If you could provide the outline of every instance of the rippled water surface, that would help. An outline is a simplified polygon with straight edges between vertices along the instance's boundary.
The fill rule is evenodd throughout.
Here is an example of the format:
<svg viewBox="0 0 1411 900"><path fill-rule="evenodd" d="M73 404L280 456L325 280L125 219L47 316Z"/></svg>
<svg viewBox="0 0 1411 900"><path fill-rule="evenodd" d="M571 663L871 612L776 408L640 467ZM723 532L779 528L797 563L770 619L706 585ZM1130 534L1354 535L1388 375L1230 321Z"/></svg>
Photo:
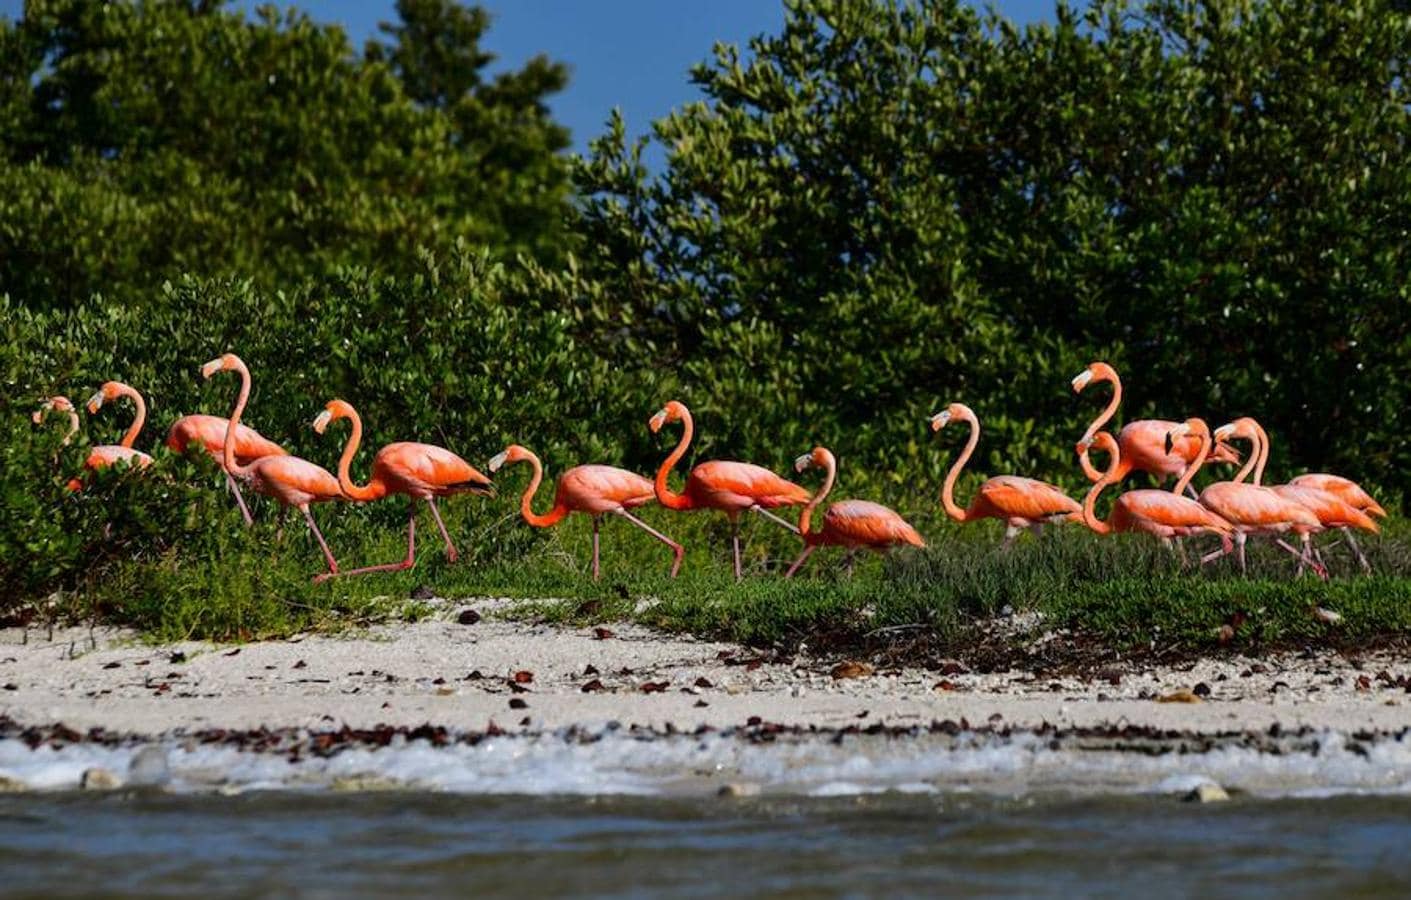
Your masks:
<svg viewBox="0 0 1411 900"><path fill-rule="evenodd" d="M259 791L232 797L125 790L110 794L48 793L0 794L0 894L39 896L329 896L413 894L424 896L855 896L923 894L1132 895L1254 894L1404 896L1411 883L1411 798L1392 796L1262 799L1238 796L1229 803L1196 806L1167 796L1077 797L1056 793L1025 797L881 794L831 798L680 798L496 796L400 792L350 794Z"/></svg>

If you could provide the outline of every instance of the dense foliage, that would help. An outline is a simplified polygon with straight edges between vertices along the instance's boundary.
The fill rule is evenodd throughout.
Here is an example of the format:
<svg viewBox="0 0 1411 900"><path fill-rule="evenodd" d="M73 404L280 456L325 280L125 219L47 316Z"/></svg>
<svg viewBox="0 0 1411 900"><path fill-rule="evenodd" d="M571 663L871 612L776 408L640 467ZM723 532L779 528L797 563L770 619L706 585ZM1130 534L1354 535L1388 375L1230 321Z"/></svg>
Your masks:
<svg viewBox="0 0 1411 900"><path fill-rule="evenodd" d="M423 575L309 587L318 556L296 522L277 544L267 506L255 531L242 530L211 462L164 452L149 473L111 473L75 495L63 489L90 444L114 440L128 408L104 409L67 448L58 424L35 430L27 415L49 393L84 400L104 379L121 378L146 392L153 416L139 447L152 451L177 414L228 411L234 380L199 381L197 365L227 349L242 354L256 377L248 421L295 452L332 467L347 431L318 437L306 426L329 397L353 401L368 424L367 452L393 439L436 440L479 464L513 439L533 447L551 470L593 460L651 470L676 436L649 434L645 418L672 395L692 405L699 424L695 458L744 457L778 469L819 441L836 449L842 465L838 492L891 501L929 536L945 536L933 493L963 437L948 430L937 447L924 418L951 399L972 404L986 428L976 472L1030 474L1080 489L1071 445L1106 396L1072 397L1067 381L1093 358L1109 359L1126 377L1125 418L1257 415L1274 437L1273 478L1311 467L1361 478L1391 506L1411 488L1411 325L1411 167L1405 78L1411 19L1389 0L1101 3L1022 30L955 0L792 0L783 33L729 49L692 73L706 98L654 124L666 167L654 173L616 116L587 159L572 161L542 102L567 76L546 59L490 80L486 13L445 0L402 0L381 38L356 53L341 32L295 13L242 16L217 2L30 0L21 19L0 25L0 562L1 608L48 595L112 602L145 624L228 637L308 622L272 619L275 610L347 610ZM469 563L510 582L530 577L520 559L581 573L583 526L536 534L514 521L522 471L506 472L500 500L456 500L449 513ZM397 559L405 506L392 502L317 511L337 552L352 564ZM696 569L722 547L719 516L646 515L692 547ZM613 566L658 567L661 549L642 534L614 534ZM748 535L755 569L793 553L792 538L770 525ZM975 604L979 581L947 581L947 610ZM877 583L847 593L849 607L874 603ZM427 578L442 578L433 542L423 541ZM931 589L913 584L896 615Z"/></svg>
<svg viewBox="0 0 1411 900"><path fill-rule="evenodd" d="M459 241L552 261L559 258L567 196L566 131L549 118L543 99L566 83L566 68L542 58L491 80L483 71L494 57L479 48L489 17L446 0L399 0L399 22L357 56L341 29L266 5L251 19L219 2L184 0L96 3L89 0L28 0L19 19L0 23L0 291L31 308L69 307L98 292L144 306L154 305L163 280L184 274L237 275L282 288L349 262L395 273L414 268L417 248L446 252Z"/></svg>

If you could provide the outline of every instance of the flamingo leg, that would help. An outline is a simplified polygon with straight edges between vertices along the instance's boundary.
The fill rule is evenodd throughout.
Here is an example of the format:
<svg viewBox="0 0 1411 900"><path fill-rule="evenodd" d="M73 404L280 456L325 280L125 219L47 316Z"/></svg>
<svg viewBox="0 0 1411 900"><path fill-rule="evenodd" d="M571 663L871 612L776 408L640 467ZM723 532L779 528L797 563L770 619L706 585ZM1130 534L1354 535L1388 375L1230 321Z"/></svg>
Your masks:
<svg viewBox="0 0 1411 900"><path fill-rule="evenodd" d="M773 521L783 527L789 530L796 535L800 534L799 530L795 525L790 523L779 516L770 512L761 506L757 504L750 507L750 510L759 514Z"/></svg>
<svg viewBox="0 0 1411 900"><path fill-rule="evenodd" d="M281 504L277 516L277 524L275 536L275 543L282 543L284 526L289 506Z"/></svg>
<svg viewBox="0 0 1411 900"><path fill-rule="evenodd" d="M613 511L671 548L673 552L674 560L669 577L675 578L679 572L685 549L679 544L653 528L623 509L618 509Z"/></svg>
<svg viewBox="0 0 1411 900"><path fill-rule="evenodd" d="M1185 490L1187 494L1190 498L1199 501L1199 495L1195 489L1191 484L1187 484Z"/></svg>
<svg viewBox="0 0 1411 900"><path fill-rule="evenodd" d="M742 572L740 544L738 530L738 520L732 517L732 537L733 565L735 578L737 582L742 580Z"/></svg>
<svg viewBox="0 0 1411 900"><path fill-rule="evenodd" d="M1370 574L1372 570L1369 562L1355 540L1350 528L1344 527L1342 530L1345 538L1362 568L1364 572Z"/></svg>
<svg viewBox="0 0 1411 900"><path fill-rule="evenodd" d="M600 571L599 532L599 518L593 515L592 520L592 577L596 582L599 578Z"/></svg>
<svg viewBox="0 0 1411 900"><path fill-rule="evenodd" d="M800 555L792 564L786 572L784 576L785 579L792 578L796 572L815 550L817 545L813 544L807 544Z"/></svg>
<svg viewBox="0 0 1411 900"><path fill-rule="evenodd" d="M415 557L415 500L413 497L410 509L408 531L408 549L406 558L402 562L369 566L338 572L331 572L314 577L315 583L320 583L338 575L350 576L375 572L400 571L411 569L414 565Z"/></svg>
<svg viewBox="0 0 1411 900"><path fill-rule="evenodd" d="M225 474L226 483L233 494L246 525L248 527L253 525L253 518L238 486L233 477L227 471Z"/></svg>
<svg viewBox="0 0 1411 900"><path fill-rule="evenodd" d="M307 504L299 507L308 525L315 537L322 551L331 575L336 575L338 571L337 563L325 539L317 525Z"/></svg>
<svg viewBox="0 0 1411 900"><path fill-rule="evenodd" d="M1002 549L1006 549L1010 547L1022 529L1019 525L1008 524L1006 528L1005 535L1002 544Z"/></svg>
<svg viewBox="0 0 1411 900"><path fill-rule="evenodd" d="M846 574L850 579L853 575L853 570L855 557L858 549L854 547L849 549L844 556L843 563Z"/></svg>
<svg viewBox="0 0 1411 900"><path fill-rule="evenodd" d="M445 543L447 559L451 563L457 562L458 554L436 506L434 497L428 497L426 500ZM415 501L413 500L413 510Z"/></svg>

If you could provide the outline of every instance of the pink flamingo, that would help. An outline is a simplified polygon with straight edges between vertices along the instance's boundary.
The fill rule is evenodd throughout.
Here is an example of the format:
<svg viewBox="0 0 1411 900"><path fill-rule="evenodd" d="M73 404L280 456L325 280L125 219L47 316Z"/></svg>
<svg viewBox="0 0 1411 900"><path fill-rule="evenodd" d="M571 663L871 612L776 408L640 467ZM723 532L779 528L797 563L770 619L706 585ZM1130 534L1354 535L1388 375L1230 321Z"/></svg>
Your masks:
<svg viewBox="0 0 1411 900"><path fill-rule="evenodd" d="M78 414L72 403L67 397L60 395L55 395L44 400L40 407L32 415L32 421L37 425L41 425L50 410L66 414L69 422L69 427L60 444L61 448L69 445L80 427ZM71 491L80 491L83 483L75 476L66 483L66 488Z"/></svg>
<svg viewBox="0 0 1411 900"><path fill-rule="evenodd" d="M548 513L542 515L534 513L531 503L543 479L542 465L537 455L515 443L489 461L489 471L494 473L507 463L526 461L532 466L532 477L521 498L521 513L526 523L538 528L552 527L572 512L586 513L592 520L592 578L599 578L599 524L603 514L613 514L621 517L670 547L673 553L671 577L676 577L683 558L683 547L631 514L628 510L647 504L655 499L653 483L644 477L617 467L593 464L576 466L563 473L558 480L554 505Z"/></svg>
<svg viewBox="0 0 1411 900"><path fill-rule="evenodd" d="M239 421L247 402L251 387L250 373L241 359L233 353L228 353L203 365L200 372L207 380L219 371L236 371L242 383L229 420L222 451L222 467L235 478L247 482L256 492L274 499L284 507L296 507L303 515L323 553L330 573L338 573L337 563L310 511L309 504L332 501L341 497L338 480L329 472L316 464L288 454L264 456L243 464L237 460L235 452Z"/></svg>
<svg viewBox="0 0 1411 900"><path fill-rule="evenodd" d="M222 463L224 443L229 420L215 415L194 414L181 417L171 425L164 442L166 447L178 454L184 453L188 446L200 446L218 462ZM239 424L234 435L234 453L238 464L247 465L263 457L288 455L284 449L244 424ZM236 482L222 466L227 485L232 492L247 526L253 524L253 519Z"/></svg>
<svg viewBox="0 0 1411 900"><path fill-rule="evenodd" d="M812 514L832 489L836 474L836 458L827 448L817 447L810 453L799 457L795 463L795 470L801 473L813 465L825 469L825 477L818 491L806 504L800 514L799 528L806 547L784 575L790 579L818 546L834 545L848 548L847 561L850 567L851 557L859 549L865 548L880 553L899 545L926 546L919 533L896 512L882 505L862 500L845 500L832 504L824 514L822 530L814 532L809 530Z"/></svg>
<svg viewBox="0 0 1411 900"><path fill-rule="evenodd" d="M962 403L951 403L947 409L932 416L930 420L933 431L938 431L952 420L967 422L971 429L966 446L947 474L942 491L942 504L948 516L958 522L967 522L990 517L1004 519L1007 526L1003 545L1009 546L1022 528L1028 528L1038 535L1043 524L1067 521L1082 521L1082 506L1054 485L1020 476L995 476L985 481L978 490L968 509L961 509L953 499L955 481L977 447L981 427L973 410Z"/></svg>
<svg viewBox="0 0 1411 900"><path fill-rule="evenodd" d="M1308 473L1294 478L1288 484L1295 486L1312 488L1328 492L1370 516L1385 519L1387 511L1357 483L1344 477L1325 473Z"/></svg>
<svg viewBox="0 0 1411 900"><path fill-rule="evenodd" d="M345 497L360 502L371 502L393 494L405 494L409 500L408 548L406 558L402 562L368 566L342 572L346 575L411 569L415 563L415 520L418 500L425 500L444 540L448 562L455 563L459 556L435 504L436 498L462 493L476 493L493 497L493 487L490 480L457 455L439 446L412 442L399 442L385 445L374 457L370 481L364 486L355 485L350 474L351 462L360 445L363 429L360 416L349 403L336 399L329 402L313 421L313 429L321 435L331 422L346 418L351 421L351 432L340 459L337 480ZM321 581L339 572L317 578Z"/></svg>
<svg viewBox="0 0 1411 900"><path fill-rule="evenodd" d="M1179 478L1197 456L1199 443L1189 434L1172 444L1172 451L1165 450L1165 438L1179 423L1171 421L1146 419L1129 422L1118 432L1117 439L1120 450L1120 464L1117 473L1117 483L1123 480L1134 470L1146 471L1160 482L1169 477ZM1113 394L1108 404L1089 426L1078 443L1079 463L1089 480L1095 482L1106 476L1092 465L1088 455L1088 448L1097 432L1115 416L1122 399L1122 383L1115 369L1105 362L1096 361L1072 379L1074 393L1080 393L1090 384L1108 382L1113 385ZM1239 455L1225 444L1216 443L1209 455L1207 462L1239 463ZM1187 490L1195 497L1194 489L1188 486Z"/></svg>
<svg viewBox="0 0 1411 900"><path fill-rule="evenodd" d="M1218 534L1225 546L1229 548L1232 525L1194 500L1181 494L1208 455L1209 443L1201 443L1196 456L1173 490L1144 489L1125 492L1118 497L1106 522L1097 518L1095 508L1098 497L1107 487L1120 482L1123 470L1120 457L1120 444L1109 432L1101 431L1091 439L1090 446L1109 455L1108 469L1086 495L1083 505L1083 521L1094 531L1100 534L1119 532L1141 532L1157 536L1166 546L1180 551L1184 560L1185 553L1175 539L1205 533Z"/></svg>
<svg viewBox="0 0 1411 900"><path fill-rule="evenodd" d="M1321 577L1326 578L1326 570L1312 558L1311 535L1322 528L1318 518L1307 508L1267 488L1233 481L1224 481L1208 485L1199 495L1199 502L1235 527L1235 548L1242 573L1246 572L1245 543L1249 535L1265 535L1273 537L1275 544L1298 558L1300 575L1305 564L1310 565ZM1172 444L1185 435L1194 434L1206 441L1211 439L1208 427L1200 418L1191 418L1174 428L1168 439ZM1298 534L1303 544L1303 552L1297 550L1282 539L1284 533ZM1229 547L1207 554L1201 559L1204 563L1228 554Z"/></svg>
<svg viewBox="0 0 1411 900"><path fill-rule="evenodd" d="M84 465L85 470L94 471L122 462L144 469L152 463L152 457L132 447L142 428L146 417L145 401L140 392L128 385L114 381L108 381L88 400L87 407L90 414L96 414L105 402L111 402L121 397L126 397L132 400L136 408L134 420L123 435L118 445L100 445L92 447Z"/></svg>
<svg viewBox="0 0 1411 900"><path fill-rule="evenodd" d="M1288 484L1271 486L1271 490L1283 497L1305 506L1317 516L1323 529L1336 528L1341 530L1356 558L1364 571L1371 572L1371 566L1351 533L1351 529L1358 528L1377 534L1381 529L1369 514L1335 493L1314 486L1318 481L1312 480L1301 484L1296 481ZM1251 441L1252 445L1249 461L1234 478L1234 482L1241 482L1252 473L1253 485L1262 485L1262 477L1267 464L1270 442L1266 432L1257 421L1249 417L1242 417L1215 430L1216 440L1243 439ZM1341 479L1361 491L1360 487L1345 479ZM1321 562L1321 555L1315 548L1314 552Z"/></svg>
<svg viewBox="0 0 1411 900"><path fill-rule="evenodd" d="M716 509L724 512L731 522L734 572L737 581L742 578L741 554L739 539L739 515L745 511L755 511L798 535L798 528L768 511L773 508L805 504L810 497L806 489L759 466L742 462L713 460L697 464L688 475L684 490L679 494L670 490L668 480L669 473L686 452L693 436L693 422L689 409L678 401L672 400L650 418L649 427L654 434L667 422L683 422L683 433L678 445L666 458L656 474L654 489L659 504L673 510Z"/></svg>

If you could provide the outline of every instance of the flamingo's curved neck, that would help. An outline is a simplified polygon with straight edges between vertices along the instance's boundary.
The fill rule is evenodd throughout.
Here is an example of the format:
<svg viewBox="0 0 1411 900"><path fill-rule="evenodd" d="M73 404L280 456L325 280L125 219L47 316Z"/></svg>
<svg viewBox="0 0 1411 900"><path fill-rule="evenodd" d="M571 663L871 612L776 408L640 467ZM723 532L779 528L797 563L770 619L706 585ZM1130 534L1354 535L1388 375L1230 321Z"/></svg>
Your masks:
<svg viewBox="0 0 1411 900"><path fill-rule="evenodd" d="M1110 448L1110 460L1107 472L1101 475L1085 497L1083 505L1083 521L1090 529L1100 534L1109 534L1112 530L1111 524L1098 518L1095 509L1098 497L1106 487L1120 480L1118 474L1120 463L1119 452L1114 441Z"/></svg>
<svg viewBox="0 0 1411 900"><path fill-rule="evenodd" d="M120 447L131 448L134 444L145 422L147 412L144 398L139 391L129 386L124 385L120 390L121 395L129 397L134 403L136 407L136 414L133 421L120 440Z"/></svg>
<svg viewBox="0 0 1411 900"><path fill-rule="evenodd" d="M240 418L246 405L251 388L251 378L247 367L242 362L237 365L236 369L241 379L241 386L233 409L228 421L222 449L222 464L226 471L235 476L249 477L251 466L240 466L235 455L235 436Z"/></svg>
<svg viewBox="0 0 1411 900"><path fill-rule="evenodd" d="M1192 480L1194 476L1204 463L1210 451L1212 438L1208 431L1198 434L1198 450L1195 457L1182 474L1172 489L1172 493L1179 495L1183 493Z"/></svg>
<svg viewBox="0 0 1411 900"><path fill-rule="evenodd" d="M1259 456L1259 442L1257 434L1252 434L1248 436L1252 447L1245 462L1233 479L1234 483L1242 483L1255 470ZM1254 484L1258 484L1258 476L1257 474Z"/></svg>
<svg viewBox="0 0 1411 900"><path fill-rule="evenodd" d="M522 516L527 523L535 527L549 527L561 521L568 514L568 509L563 503L557 502L547 514L541 515L534 513L532 506L532 500L539 488L543 479L543 470L539 458L532 453L527 453L527 460L532 466L532 477L522 496L520 505Z"/></svg>
<svg viewBox="0 0 1411 900"><path fill-rule="evenodd" d="M834 484L836 475L836 460L832 454L828 453L825 458L825 477L819 489L802 510L799 519L799 531L806 543L812 543L821 535L821 531L816 533L810 532L811 517L815 510L829 494Z"/></svg>
<svg viewBox="0 0 1411 900"><path fill-rule="evenodd" d="M654 485L655 494L659 503L665 507L676 510L687 510L694 507L689 497L674 492L669 488L668 477L673 468L685 454L693 436L693 421L689 410L683 409L682 418L683 430L681 438L676 448L667 456L656 474Z"/></svg>
<svg viewBox="0 0 1411 900"><path fill-rule="evenodd" d="M1113 392L1108 404L1093 421L1083 435L1082 443L1088 444L1100 429L1114 418L1122 400L1122 388L1120 377L1113 370L1110 374L1104 374L1094 379L1094 381L1110 381L1113 386ZM1078 454L1080 466L1088 480L1096 482L1105 475L1093 465L1089 457L1089 447L1085 446Z"/></svg>
<svg viewBox="0 0 1411 900"><path fill-rule="evenodd" d="M1262 484L1262 479L1268 459L1269 451L1269 441L1267 433L1257 422L1255 428L1259 449L1259 458L1253 474L1253 483L1257 486Z"/></svg>
<svg viewBox="0 0 1411 900"><path fill-rule="evenodd" d="M354 500L366 502L379 499L385 495L381 482L371 481L365 486L356 485L351 478L350 469L352 460L356 454L362 439L363 427L360 417L354 408L349 407L348 417L351 424L350 436L340 457L337 475L340 488L344 495Z"/></svg>
<svg viewBox="0 0 1411 900"><path fill-rule="evenodd" d="M977 447L980 431L978 420L970 416L963 418L970 425L970 435L964 448L950 469L943 484L941 499L944 510L952 520L963 522L967 520L967 512L956 504L953 494L954 486L961 471Z"/></svg>
<svg viewBox="0 0 1411 900"><path fill-rule="evenodd" d="M78 414L75 409L70 408L67 412L67 416L69 421L69 428L62 441L61 446L68 446L80 428L80 422Z"/></svg>

